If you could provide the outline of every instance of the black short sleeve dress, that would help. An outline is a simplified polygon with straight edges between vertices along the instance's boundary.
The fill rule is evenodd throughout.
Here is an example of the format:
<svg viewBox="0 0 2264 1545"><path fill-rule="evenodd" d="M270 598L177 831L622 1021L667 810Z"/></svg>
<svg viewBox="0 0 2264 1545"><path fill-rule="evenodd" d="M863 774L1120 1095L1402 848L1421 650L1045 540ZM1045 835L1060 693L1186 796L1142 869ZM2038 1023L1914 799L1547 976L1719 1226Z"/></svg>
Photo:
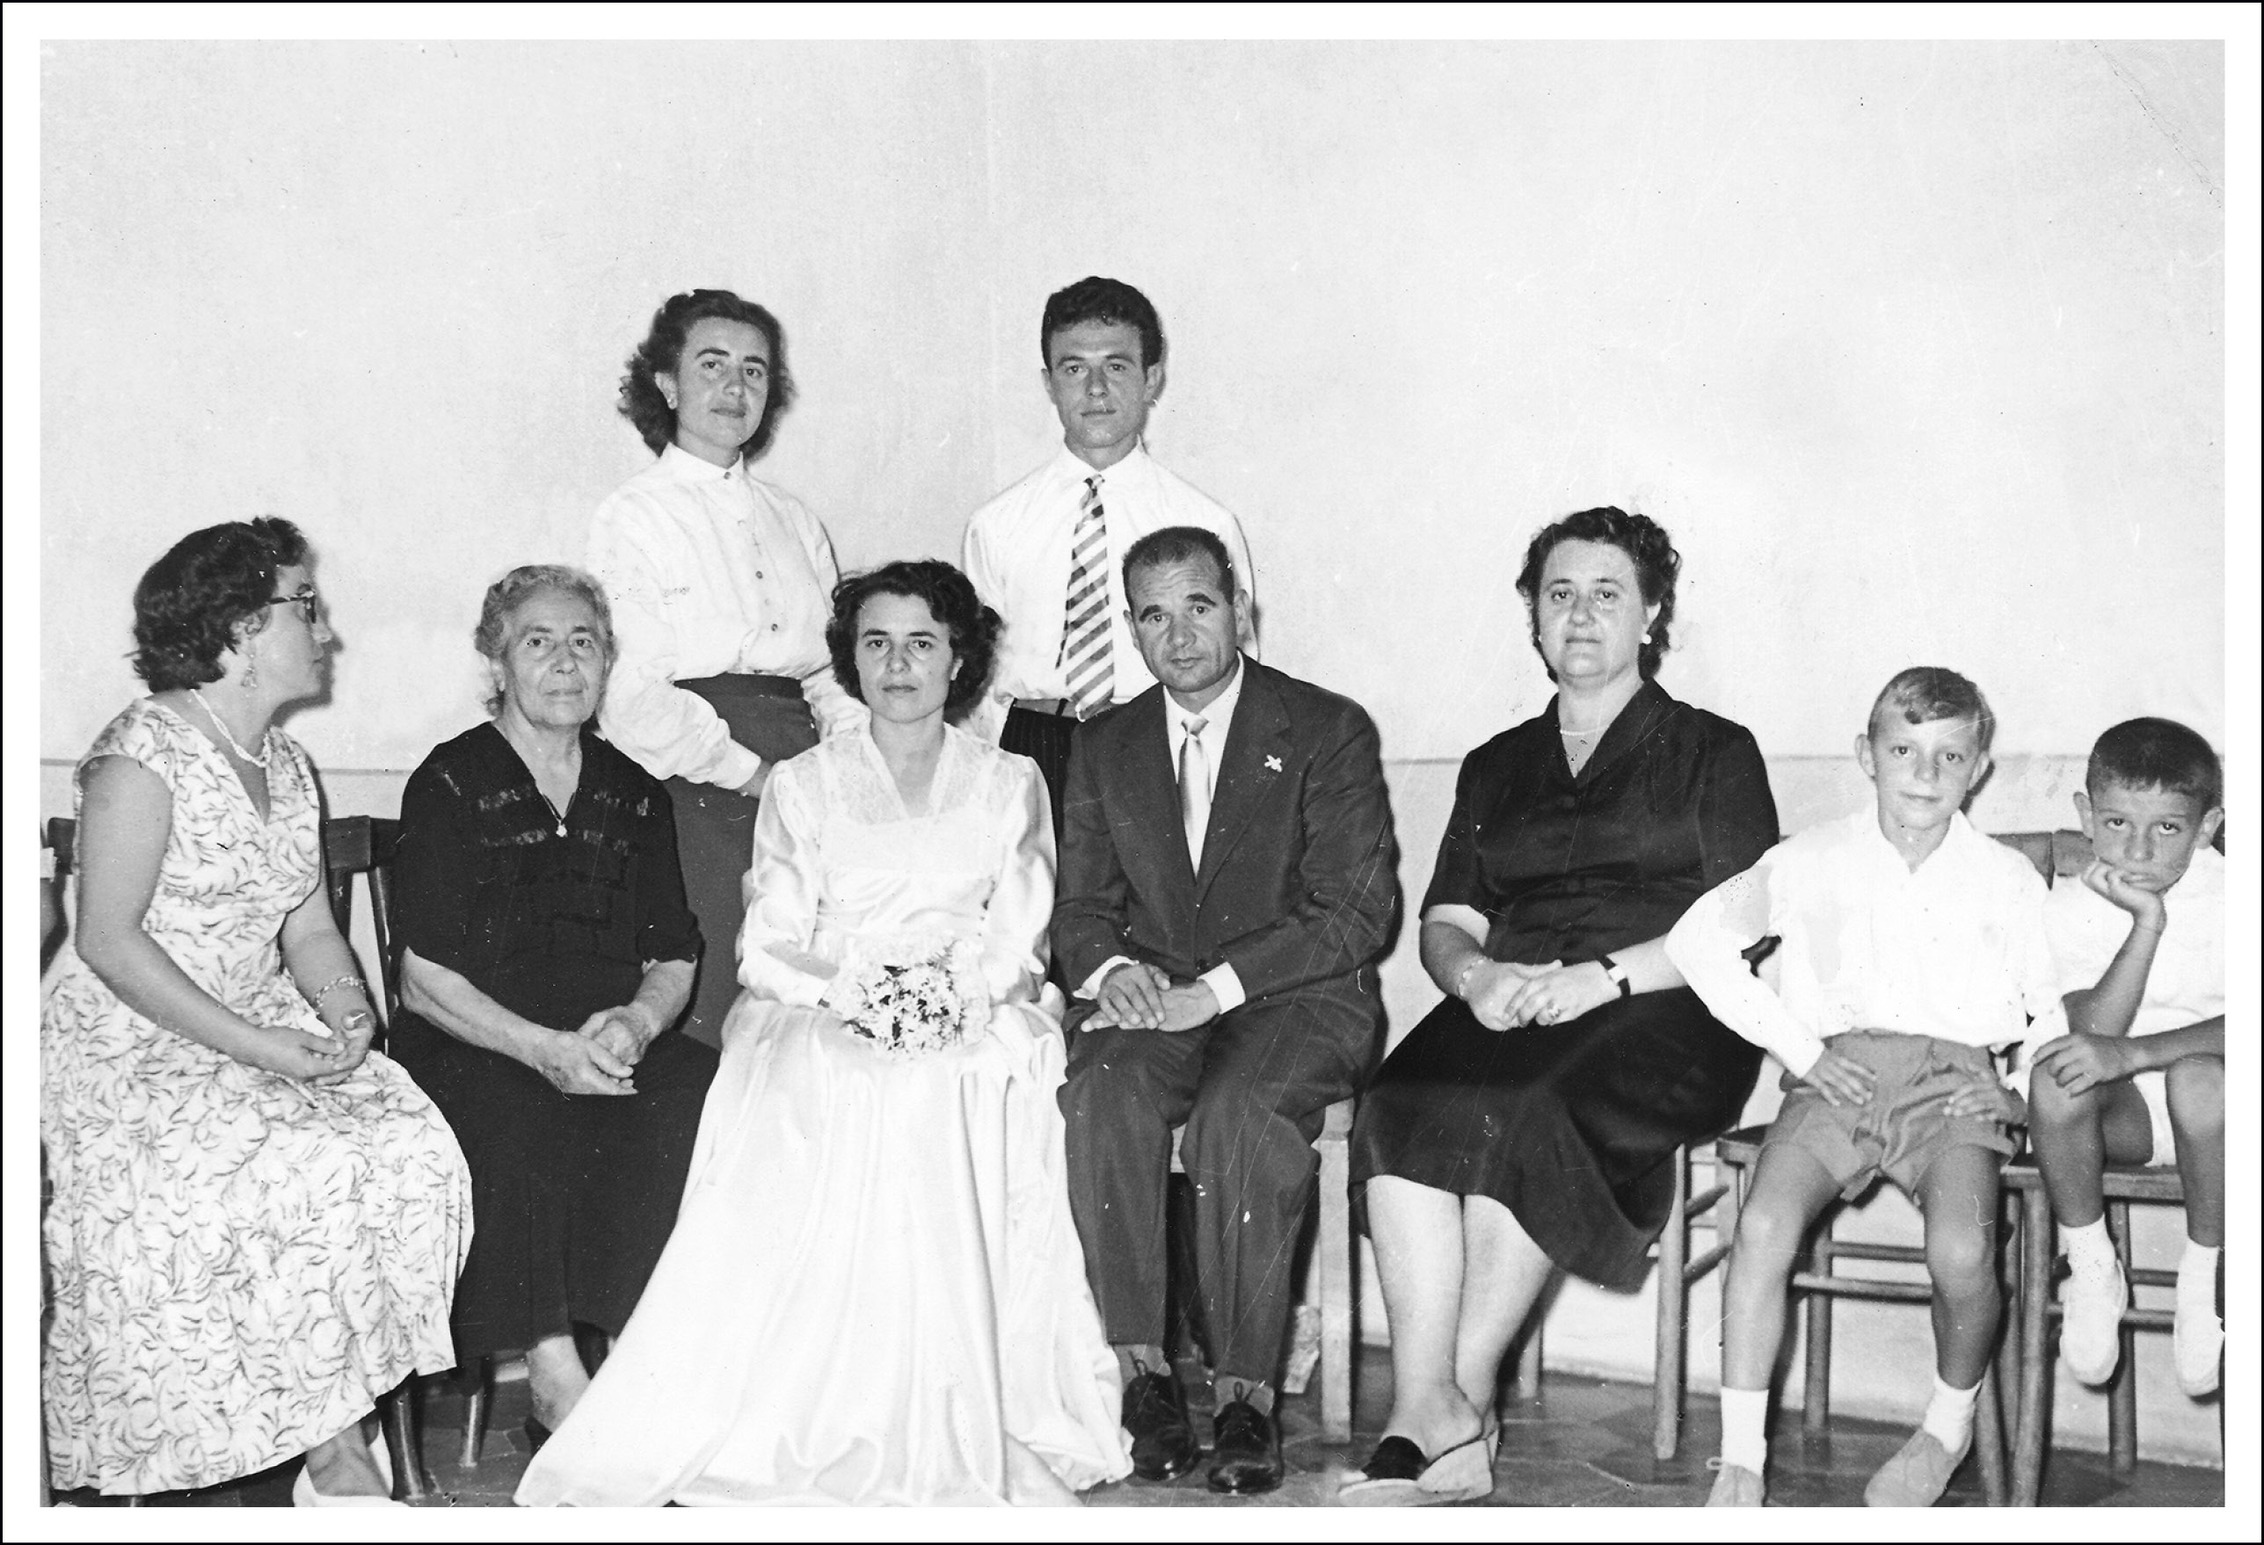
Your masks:
<svg viewBox="0 0 2264 1545"><path fill-rule="evenodd" d="M668 796L657 781L587 726L582 733L582 779L563 816L553 810L510 742L490 723L436 747L406 785L395 865L397 944L459 974L504 1007L550 1029L573 1032L593 1013L633 999L648 961L696 959L701 936L684 897ZM469 1163L474 1187L474 1237L451 1317L459 1360L525 1348L580 1321L616 1333L626 1321L671 1231L717 1053L674 1030L663 1031L636 1066L634 1096L566 1096L522 1062L464 1042L404 1008L392 1029L389 1049L447 1116Z"/></svg>
<svg viewBox="0 0 2264 1545"><path fill-rule="evenodd" d="M1490 1032L1459 998L1447 997L1394 1050L1361 1100L1350 1151L1356 1201L1371 1178L1388 1174L1458 1195L1485 1194L1504 1204L1558 1266L1609 1288L1636 1288L1671 1201L1670 1156L1677 1145L1718 1136L1739 1114L1759 1067L1759 1050L1717 1023L1688 988L1620 998L1569 1023ZM1662 935L1703 891L1752 865L1778 838L1776 813L1757 743L1742 726L1676 701L1647 682L1614 721L1577 777L1563 754L1556 704L1467 756L1425 906L1467 905L1488 919L1487 957L1523 963L1588 960Z"/></svg>

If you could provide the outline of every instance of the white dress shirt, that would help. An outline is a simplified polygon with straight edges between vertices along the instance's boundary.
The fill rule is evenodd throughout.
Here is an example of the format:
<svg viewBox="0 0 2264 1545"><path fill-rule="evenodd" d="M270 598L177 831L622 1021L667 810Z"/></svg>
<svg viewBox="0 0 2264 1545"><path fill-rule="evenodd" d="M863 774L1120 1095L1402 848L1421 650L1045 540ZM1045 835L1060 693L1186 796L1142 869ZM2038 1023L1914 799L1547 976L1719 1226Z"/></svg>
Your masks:
<svg viewBox="0 0 2264 1545"><path fill-rule="evenodd" d="M979 594L1005 620L994 675L985 702L969 716L965 727L996 741L1007 708L1016 699L1057 699L1070 695L1061 657L1074 532L1092 468L1063 447L1051 460L980 507L970 519L964 542L964 567ZM1108 599L1114 703L1128 702L1153 684L1126 622L1121 569L1124 553L1140 536L1173 525L1209 529L1225 542L1240 588L1255 595L1254 575L1240 524L1230 512L1164 468L1138 446L1128 456L1099 476L1108 540ZM1245 610L1242 648L1257 658Z"/></svg>
<svg viewBox="0 0 2264 1545"><path fill-rule="evenodd" d="M673 682L735 672L797 678L823 735L862 725L867 711L834 680L824 633L838 571L826 531L795 497L746 473L743 463L721 468L671 445L647 468L608 496L593 516L586 563L611 600L618 649L603 701L601 723L605 736L654 775L738 787L762 769L762 758L730 739L729 728L706 701Z"/></svg>
<svg viewBox="0 0 2264 1545"><path fill-rule="evenodd" d="M2042 922L2046 888L2027 858L1975 830L1962 814L1955 815L1941 845L1913 871L1881 831L1875 809L1868 808L1785 839L1744 872L1701 896L1667 935L1667 953L1716 1018L1802 1076L1816 1063L1830 1037L1853 1030L1906 1032L1989 1049L2065 1034L2065 1018ZM1778 936L1775 991L1754 975L1740 952L1769 934ZM2008 1083L2024 1088L2025 1070Z"/></svg>
<svg viewBox="0 0 2264 1545"><path fill-rule="evenodd" d="M2138 1036L2179 1029L2225 1014L2225 859L2205 846L2195 853L2183 878L2163 896L2166 916L2139 1007L2127 1034ZM2091 890L2077 875L2058 878L2046 904L2046 928L2062 994L2095 989L2131 931L2131 915Z"/></svg>
<svg viewBox="0 0 2264 1545"><path fill-rule="evenodd" d="M1211 792L1215 793L1217 779L1231 725L1247 675L1237 656L1233 675L1226 689L1199 713L1185 709L1166 691L1164 695L1167 762L1176 770L1180 752L1194 719L1204 720L1204 729L1197 738L1207 760ZM1222 1014L1242 1005L1247 996L1231 962L1222 962L1196 979L1212 989ZM1118 965L1130 962L1130 957L1119 955L1104 961L1077 990L1078 998L1096 998L1101 983Z"/></svg>

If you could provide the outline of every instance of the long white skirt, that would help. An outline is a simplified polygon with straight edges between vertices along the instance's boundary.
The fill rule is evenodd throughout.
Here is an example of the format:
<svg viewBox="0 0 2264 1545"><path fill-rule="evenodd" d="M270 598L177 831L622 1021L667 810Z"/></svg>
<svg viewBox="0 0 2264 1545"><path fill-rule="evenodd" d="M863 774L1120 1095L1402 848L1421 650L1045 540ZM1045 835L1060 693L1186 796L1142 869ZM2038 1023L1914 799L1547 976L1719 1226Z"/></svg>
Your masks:
<svg viewBox="0 0 2264 1545"><path fill-rule="evenodd" d="M637 1310L584 1399L531 1465L516 1495L523 1506L771 1503L982 1504L1036 1499L1014 1479L1008 1453L1018 1443L1073 1491L1128 1474L1130 1461L1118 1418L1121 1384L1087 1284L1067 1199L1058 1091L1065 1063L1060 1031L1046 1015L1021 1005L996 1008L986 1038L916 1058L883 1054L828 1012L742 996L728 1021L678 1222Z"/></svg>

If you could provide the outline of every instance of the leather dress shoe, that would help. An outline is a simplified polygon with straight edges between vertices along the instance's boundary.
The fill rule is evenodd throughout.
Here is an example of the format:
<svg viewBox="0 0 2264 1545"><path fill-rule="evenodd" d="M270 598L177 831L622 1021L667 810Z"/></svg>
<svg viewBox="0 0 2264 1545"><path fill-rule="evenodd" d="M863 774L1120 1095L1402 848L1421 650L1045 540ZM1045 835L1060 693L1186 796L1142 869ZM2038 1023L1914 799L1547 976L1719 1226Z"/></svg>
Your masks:
<svg viewBox="0 0 2264 1545"><path fill-rule="evenodd" d="M1174 1373L1166 1371L1140 1371L1124 1388L1120 1421L1130 1436L1134 1475L1142 1480L1169 1481L1189 1472L1201 1456L1184 1393Z"/></svg>
<svg viewBox="0 0 2264 1545"><path fill-rule="evenodd" d="M1207 1478L1211 1491L1240 1495L1269 1492L1281 1486L1285 1471L1279 1427L1269 1415L1248 1402L1236 1400L1220 1405L1214 1418L1213 1461Z"/></svg>

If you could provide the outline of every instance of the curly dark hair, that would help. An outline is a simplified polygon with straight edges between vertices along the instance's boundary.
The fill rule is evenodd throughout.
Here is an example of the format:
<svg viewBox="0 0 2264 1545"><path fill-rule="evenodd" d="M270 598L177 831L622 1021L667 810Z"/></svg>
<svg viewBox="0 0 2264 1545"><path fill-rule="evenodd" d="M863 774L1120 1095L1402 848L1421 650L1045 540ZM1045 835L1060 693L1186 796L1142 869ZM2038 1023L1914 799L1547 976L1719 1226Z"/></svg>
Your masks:
<svg viewBox="0 0 2264 1545"><path fill-rule="evenodd" d="M902 560L844 578L834 588L826 636L835 677L851 696L864 701L855 656L859 615L866 601L878 595L893 595L922 600L947 633L953 656L962 663L946 694L946 719L957 722L982 696L992 673L1002 622L997 612L982 602L970 581L956 566L940 560Z"/></svg>
<svg viewBox="0 0 2264 1545"><path fill-rule="evenodd" d="M630 421L656 457L673 441L677 417L653 378L657 372L677 373L688 333L695 322L720 319L749 324L763 334L770 352L769 389L761 418L752 437L742 446L741 461L752 461L769 447L778 419L796 394L786 359L783 332L776 318L765 308L726 290L698 289L674 295L654 313L649 333L626 363L626 372L620 383L618 412Z"/></svg>
<svg viewBox="0 0 2264 1545"><path fill-rule="evenodd" d="M221 656L238 642L239 634L255 634L267 626L280 568L305 563L310 551L303 534L290 522L274 516L207 527L185 536L145 571L134 591L134 670L153 692L190 689L222 678Z"/></svg>
<svg viewBox="0 0 2264 1545"><path fill-rule="evenodd" d="M1051 370L1050 343L1056 332L1090 321L1131 326L1142 344L1142 368L1157 366L1164 361L1165 343L1159 317L1149 300L1133 286L1111 278L1089 276L1049 296L1041 318L1041 363Z"/></svg>
<svg viewBox="0 0 2264 1545"><path fill-rule="evenodd" d="M1622 550L1633 564L1644 604L1660 608L1646 630L1650 638L1639 650L1639 673L1646 682L1654 677L1667 650L1681 560L1666 531L1648 517L1608 506L1578 511L1546 526L1531 540L1515 585L1528 607L1529 632L1537 652L1540 648L1537 617L1537 600L1542 572L1553 549L1567 539L1607 543ZM1556 679L1554 668L1547 668L1552 681Z"/></svg>

